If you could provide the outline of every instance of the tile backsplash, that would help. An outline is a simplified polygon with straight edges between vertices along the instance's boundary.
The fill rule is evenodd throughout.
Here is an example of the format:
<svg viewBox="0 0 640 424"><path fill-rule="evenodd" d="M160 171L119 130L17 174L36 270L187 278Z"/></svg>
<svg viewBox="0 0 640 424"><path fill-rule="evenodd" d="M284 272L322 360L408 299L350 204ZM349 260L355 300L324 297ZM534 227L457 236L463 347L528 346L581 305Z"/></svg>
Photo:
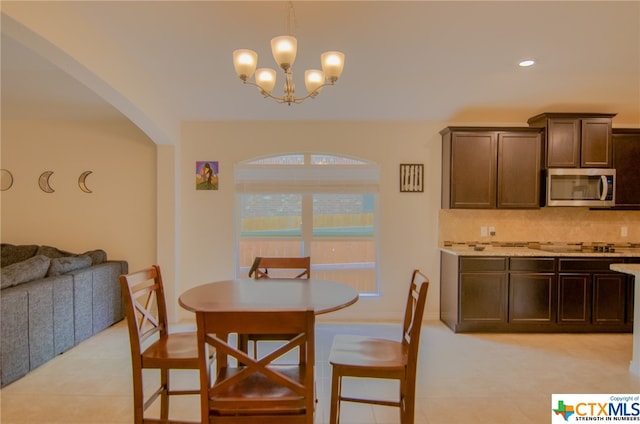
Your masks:
<svg viewBox="0 0 640 424"><path fill-rule="evenodd" d="M485 210L441 209L439 216L439 246L445 241L463 242L474 241L482 242L523 241L556 242L579 242L636 243L640 241L640 211L612 211L592 210L580 207L547 207L537 210ZM495 227L495 235L490 237L488 229ZM482 235L482 227L487 228L487 236ZM626 236L622 235L626 229Z"/></svg>

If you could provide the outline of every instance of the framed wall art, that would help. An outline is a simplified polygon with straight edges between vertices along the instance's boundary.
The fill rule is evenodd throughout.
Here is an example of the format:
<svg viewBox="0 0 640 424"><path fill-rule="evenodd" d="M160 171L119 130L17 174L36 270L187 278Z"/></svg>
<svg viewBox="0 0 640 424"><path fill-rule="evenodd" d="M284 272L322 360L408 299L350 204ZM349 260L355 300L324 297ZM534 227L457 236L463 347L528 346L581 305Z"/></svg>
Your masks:
<svg viewBox="0 0 640 424"><path fill-rule="evenodd" d="M424 188L423 182L424 176L424 164L400 164L400 192L423 192Z"/></svg>
<svg viewBox="0 0 640 424"><path fill-rule="evenodd" d="M218 190L219 183L219 179L218 175L219 169L218 161L196 161L196 190Z"/></svg>

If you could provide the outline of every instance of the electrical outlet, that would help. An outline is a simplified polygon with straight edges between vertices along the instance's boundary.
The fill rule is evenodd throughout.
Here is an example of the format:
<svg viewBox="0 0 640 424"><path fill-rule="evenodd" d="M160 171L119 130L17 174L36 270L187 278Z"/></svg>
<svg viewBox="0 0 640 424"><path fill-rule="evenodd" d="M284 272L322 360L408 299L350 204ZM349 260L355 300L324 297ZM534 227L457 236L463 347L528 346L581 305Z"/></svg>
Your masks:
<svg viewBox="0 0 640 424"><path fill-rule="evenodd" d="M481 231L480 229L481 237L486 237L488 234L487 230L487 226L481 226Z"/></svg>
<svg viewBox="0 0 640 424"><path fill-rule="evenodd" d="M495 236L496 234L496 230L495 226L490 226L489 229L489 233L491 236Z"/></svg>
<svg viewBox="0 0 640 424"><path fill-rule="evenodd" d="M628 227L626 226L622 226L621 229L621 237L627 237L628 235Z"/></svg>

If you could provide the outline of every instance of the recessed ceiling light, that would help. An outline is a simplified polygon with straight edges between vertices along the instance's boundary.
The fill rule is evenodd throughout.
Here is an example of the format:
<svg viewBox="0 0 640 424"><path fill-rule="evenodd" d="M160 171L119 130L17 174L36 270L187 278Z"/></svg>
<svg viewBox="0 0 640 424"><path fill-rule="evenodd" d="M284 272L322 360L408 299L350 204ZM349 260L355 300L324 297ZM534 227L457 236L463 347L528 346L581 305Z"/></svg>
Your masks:
<svg viewBox="0 0 640 424"><path fill-rule="evenodd" d="M529 67L535 64L535 61L532 59L526 59L528 60L524 60L519 63L519 66L524 67Z"/></svg>

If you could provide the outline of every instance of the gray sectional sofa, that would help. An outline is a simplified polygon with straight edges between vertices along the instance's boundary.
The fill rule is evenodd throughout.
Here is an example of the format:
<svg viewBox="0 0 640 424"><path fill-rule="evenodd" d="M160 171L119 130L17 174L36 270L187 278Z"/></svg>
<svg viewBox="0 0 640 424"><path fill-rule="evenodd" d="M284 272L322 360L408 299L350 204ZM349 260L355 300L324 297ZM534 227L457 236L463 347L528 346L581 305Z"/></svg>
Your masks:
<svg viewBox="0 0 640 424"><path fill-rule="evenodd" d="M107 260L105 251L99 250L76 254L46 246L1 244L2 259L0 271L0 371L0 385L4 386L22 377L30 371L88 338L124 318L119 280L119 275L128 272L128 262Z"/></svg>

